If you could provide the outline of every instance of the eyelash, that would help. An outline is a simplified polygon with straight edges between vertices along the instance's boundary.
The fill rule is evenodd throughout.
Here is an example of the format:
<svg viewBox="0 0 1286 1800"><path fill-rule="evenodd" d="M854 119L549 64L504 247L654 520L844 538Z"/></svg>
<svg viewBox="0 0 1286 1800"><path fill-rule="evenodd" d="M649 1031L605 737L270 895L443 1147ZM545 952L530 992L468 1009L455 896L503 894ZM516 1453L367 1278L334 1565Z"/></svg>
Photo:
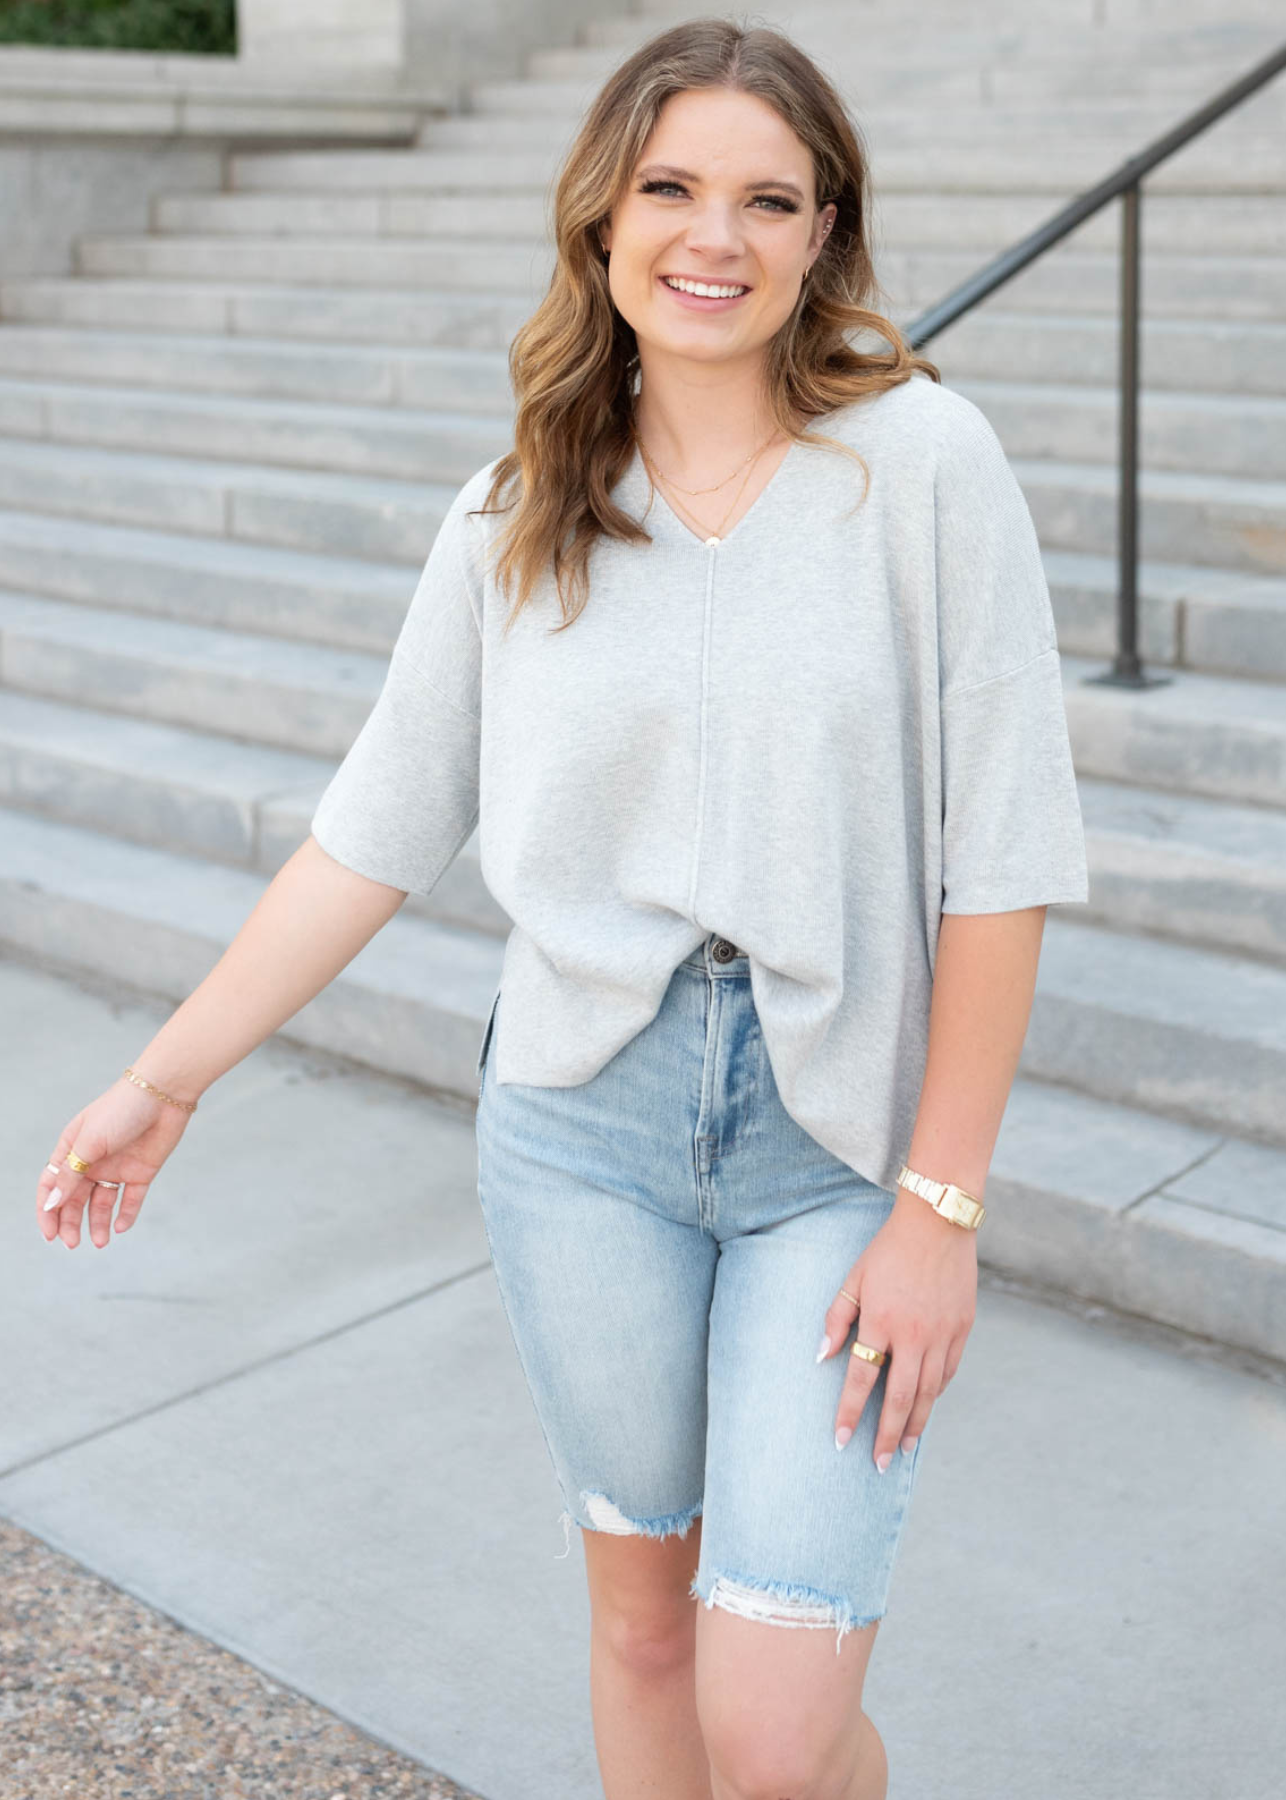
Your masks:
<svg viewBox="0 0 1286 1800"><path fill-rule="evenodd" d="M656 179L650 179L641 184L639 191L643 193L651 193L670 188L676 189L681 193L687 192L679 182ZM799 209L797 203L780 196L762 195L756 197L767 200L780 211L787 213L796 213Z"/></svg>

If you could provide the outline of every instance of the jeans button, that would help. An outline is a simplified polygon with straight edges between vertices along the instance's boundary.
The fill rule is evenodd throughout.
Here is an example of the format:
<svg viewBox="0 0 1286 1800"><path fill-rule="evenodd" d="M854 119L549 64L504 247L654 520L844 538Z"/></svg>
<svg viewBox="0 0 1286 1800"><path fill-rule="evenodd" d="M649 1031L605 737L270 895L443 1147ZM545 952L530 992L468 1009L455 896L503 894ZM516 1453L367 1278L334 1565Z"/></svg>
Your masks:
<svg viewBox="0 0 1286 1800"><path fill-rule="evenodd" d="M712 946L712 955L717 962L726 963L741 954L737 946L725 938L717 937Z"/></svg>

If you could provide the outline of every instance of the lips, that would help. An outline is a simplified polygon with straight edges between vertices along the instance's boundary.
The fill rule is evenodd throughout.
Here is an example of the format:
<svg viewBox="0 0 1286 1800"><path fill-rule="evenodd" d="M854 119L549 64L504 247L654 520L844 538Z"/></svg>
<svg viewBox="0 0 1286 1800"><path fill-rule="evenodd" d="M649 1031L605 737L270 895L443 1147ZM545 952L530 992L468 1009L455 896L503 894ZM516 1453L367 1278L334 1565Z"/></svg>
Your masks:
<svg viewBox="0 0 1286 1800"><path fill-rule="evenodd" d="M738 299L751 290L750 285L728 280L719 281L706 277L689 276L673 272L664 272L658 279L668 286L670 281L686 281L711 286L730 286L739 287L742 291L741 295L731 296ZM699 298L707 298L710 296L689 296ZM683 291L670 289L670 291Z"/></svg>

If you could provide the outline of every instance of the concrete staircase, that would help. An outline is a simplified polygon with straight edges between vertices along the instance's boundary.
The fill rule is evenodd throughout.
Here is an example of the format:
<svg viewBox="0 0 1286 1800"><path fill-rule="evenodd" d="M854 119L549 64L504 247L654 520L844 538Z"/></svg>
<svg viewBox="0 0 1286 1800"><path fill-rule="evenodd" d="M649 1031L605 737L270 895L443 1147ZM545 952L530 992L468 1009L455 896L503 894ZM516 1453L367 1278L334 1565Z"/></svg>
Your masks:
<svg viewBox="0 0 1286 1800"><path fill-rule="evenodd" d="M678 12L652 7L533 58L525 79L477 85L469 114L426 122L413 147L229 153L224 192L160 196L146 235L83 237L72 276L0 281L0 943L179 1001L202 979L307 828L315 802L373 702L418 571L458 485L511 441L505 347L547 280L546 189L580 111L614 61ZM1091 861L1091 905L1049 915L1032 1024L988 1183L983 1255L998 1266L1255 1351L1286 1358L1286 79L1279 81L1151 176L1146 189L1140 583L1144 656L1174 682L1143 694L1083 684L1109 659L1114 635L1117 210L1100 215L926 349L996 426L1030 502L1046 552ZM989 29L962 25L960 8L928 0L910 28L888 0L866 0L782 20L845 89L871 146L885 309L901 323L1276 46L1275 6L1240 0L1216 27L1186 7L1151 25L1142 0L1101 25L1069 0L987 8ZM336 981L283 1034L472 1099L478 1043L509 923L481 882L474 840L428 897L415 896Z"/></svg>

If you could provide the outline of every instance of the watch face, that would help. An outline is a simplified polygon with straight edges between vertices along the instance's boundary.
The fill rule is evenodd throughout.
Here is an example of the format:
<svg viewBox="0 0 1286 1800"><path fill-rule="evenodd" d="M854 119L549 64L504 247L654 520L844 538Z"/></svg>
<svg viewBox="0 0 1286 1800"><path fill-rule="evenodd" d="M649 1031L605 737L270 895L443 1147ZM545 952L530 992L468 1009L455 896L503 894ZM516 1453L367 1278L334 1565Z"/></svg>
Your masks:
<svg viewBox="0 0 1286 1800"><path fill-rule="evenodd" d="M944 1199L944 1207L954 1221L967 1226L972 1225L981 1209L971 1196L967 1195L956 1186L951 1185Z"/></svg>

